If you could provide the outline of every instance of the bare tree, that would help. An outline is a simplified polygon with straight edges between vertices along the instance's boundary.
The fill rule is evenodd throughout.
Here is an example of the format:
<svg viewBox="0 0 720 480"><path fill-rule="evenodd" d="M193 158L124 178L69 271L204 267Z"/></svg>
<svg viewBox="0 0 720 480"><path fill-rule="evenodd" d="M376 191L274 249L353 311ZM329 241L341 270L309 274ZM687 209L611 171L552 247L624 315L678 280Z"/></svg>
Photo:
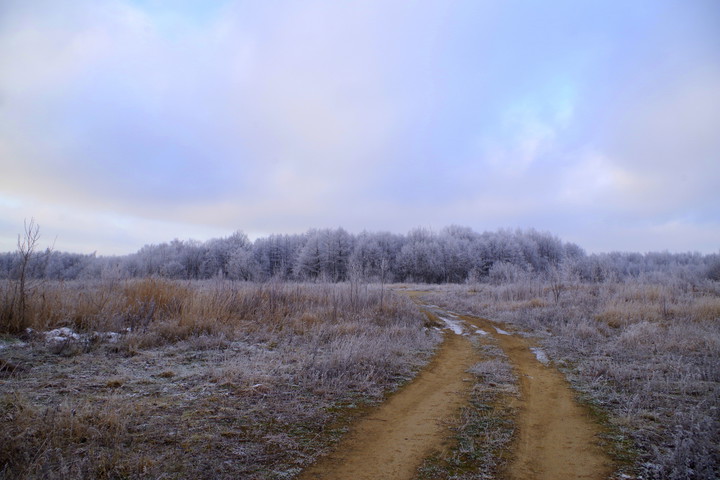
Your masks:
<svg viewBox="0 0 720 480"><path fill-rule="evenodd" d="M381 287L380 306L380 310L383 310L384 296L385 285L389 269L389 263L387 258L383 257L380 262L380 277Z"/></svg>
<svg viewBox="0 0 720 480"><path fill-rule="evenodd" d="M554 300L555 304L558 304L561 296L567 287L565 282L566 278L566 273L563 268L555 266L550 268L547 276L550 284L550 289L553 295Z"/></svg>
<svg viewBox="0 0 720 480"><path fill-rule="evenodd" d="M27 280L28 266L35 252L40 237L39 230L39 225L36 224L34 218L31 218L29 222L24 221L24 229L23 233L18 235L17 250L19 258L19 274L16 286L16 292L15 297L17 304L16 314L9 326L11 331L20 331L26 327L27 321L27 314L26 310L27 298Z"/></svg>
<svg viewBox="0 0 720 480"><path fill-rule="evenodd" d="M348 277L350 284L350 301L355 311L358 311L360 307L360 284L365 281L365 276L363 272L361 261L356 256L352 256L348 263Z"/></svg>

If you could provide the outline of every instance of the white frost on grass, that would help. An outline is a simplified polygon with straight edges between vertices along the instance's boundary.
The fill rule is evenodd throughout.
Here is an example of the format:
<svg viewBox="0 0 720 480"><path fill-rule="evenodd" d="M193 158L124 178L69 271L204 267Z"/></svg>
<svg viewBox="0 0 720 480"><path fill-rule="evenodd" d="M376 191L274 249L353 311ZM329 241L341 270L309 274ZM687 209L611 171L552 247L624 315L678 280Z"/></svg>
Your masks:
<svg viewBox="0 0 720 480"><path fill-rule="evenodd" d="M45 339L50 342L52 341L57 342L64 341L70 339L74 340L78 340L82 337L71 329L67 327L62 327L45 332Z"/></svg>
<svg viewBox="0 0 720 480"><path fill-rule="evenodd" d="M446 328L452 330L455 334L462 335L463 331L462 322L456 320L452 320L448 318L441 316L437 316L446 324Z"/></svg>
<svg viewBox="0 0 720 480"><path fill-rule="evenodd" d="M484 330L480 329L478 329L477 328L476 333L484 336L488 335L488 332Z"/></svg>
<svg viewBox="0 0 720 480"><path fill-rule="evenodd" d="M75 332L70 328L66 327L62 327L45 332L44 331L45 341L50 342L63 342L71 340L77 340L100 339L112 343L116 343L119 339L122 333L114 332L94 332L83 334L79 334Z"/></svg>
<svg viewBox="0 0 720 480"><path fill-rule="evenodd" d="M120 335L120 333L114 332L106 332L102 333L98 333L96 334L102 337L110 343L117 343L119 339Z"/></svg>
<svg viewBox="0 0 720 480"><path fill-rule="evenodd" d="M494 327L498 334L505 335L512 335L512 334L495 326L496 327Z"/></svg>
<svg viewBox="0 0 720 480"><path fill-rule="evenodd" d="M538 361L544 365L546 365L549 363L549 359L546 354L543 350L537 347L532 347L531 350L536 357Z"/></svg>
<svg viewBox="0 0 720 480"><path fill-rule="evenodd" d="M23 347L27 345L27 343L14 339L4 339L0 338L0 350L2 350L11 347Z"/></svg>

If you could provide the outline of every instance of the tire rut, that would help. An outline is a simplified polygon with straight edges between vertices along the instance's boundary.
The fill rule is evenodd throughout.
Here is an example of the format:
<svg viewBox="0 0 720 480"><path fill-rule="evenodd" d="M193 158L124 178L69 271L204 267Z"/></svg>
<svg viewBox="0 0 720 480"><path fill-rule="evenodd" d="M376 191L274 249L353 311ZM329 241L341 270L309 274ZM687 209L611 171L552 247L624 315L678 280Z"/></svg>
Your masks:
<svg viewBox="0 0 720 480"><path fill-rule="evenodd" d="M394 394L384 403L354 423L350 430L331 453L308 468L300 475L299 480L411 480L424 459L432 453L450 448L450 431L444 424L453 418L467 401L470 384L466 371L479 359L467 336L447 332L433 359L412 382ZM599 427L592 419L586 409L577 404L574 393L562 375L556 370L538 361L525 338L497 328L497 324L480 318L450 314L433 305L425 307L442 316L448 315L476 328L481 328L498 341L519 378L520 396L516 401L519 413L516 419L517 433L509 465L502 477L509 480L606 480L613 471L611 460L598 444Z"/></svg>
<svg viewBox="0 0 720 480"><path fill-rule="evenodd" d="M518 335L499 333L491 321L462 315L465 322L487 331L496 338L509 359L519 378L520 394L518 401L519 413L516 423L518 432L511 461L506 473L507 478L514 480L576 480L580 479L597 480L607 479L613 471L612 461L599 445L600 428L593 420L588 411L576 402L574 393L560 372L540 362L531 350L528 340Z"/></svg>
<svg viewBox="0 0 720 480"><path fill-rule="evenodd" d="M424 368L412 382L391 396L388 400L355 423L333 452L310 467L300 476L300 480L345 480L412 479L417 469L425 458L435 451L447 448L450 433L444 422L451 419L466 401L470 383L464 380L471 375L464 373L477 359L469 340L461 336L448 332L430 364Z"/></svg>

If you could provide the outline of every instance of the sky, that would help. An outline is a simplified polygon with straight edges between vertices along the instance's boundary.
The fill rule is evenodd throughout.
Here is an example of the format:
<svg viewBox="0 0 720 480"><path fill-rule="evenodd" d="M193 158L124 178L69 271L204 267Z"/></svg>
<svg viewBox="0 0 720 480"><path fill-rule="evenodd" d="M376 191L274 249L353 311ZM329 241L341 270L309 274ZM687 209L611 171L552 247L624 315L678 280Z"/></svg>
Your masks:
<svg viewBox="0 0 720 480"><path fill-rule="evenodd" d="M1 0L0 5L0 251L14 251L24 220L32 218L40 225L41 245L78 253L123 254L175 238L205 240L242 230L252 238L277 233L300 233L312 228L404 232L419 226L439 230L452 223L482 230L528 228L549 231L590 251L656 251L717 253L720 249L720 4L715 0L556 1L400 0L329 1L89 0Z"/></svg>

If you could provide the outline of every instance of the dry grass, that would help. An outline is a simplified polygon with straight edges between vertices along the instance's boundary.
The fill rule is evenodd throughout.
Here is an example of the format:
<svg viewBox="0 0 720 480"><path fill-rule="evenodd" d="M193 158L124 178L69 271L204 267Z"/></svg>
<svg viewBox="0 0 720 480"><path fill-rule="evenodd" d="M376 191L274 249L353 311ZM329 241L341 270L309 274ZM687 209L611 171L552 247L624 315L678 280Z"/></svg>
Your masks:
<svg viewBox="0 0 720 480"><path fill-rule="evenodd" d="M227 282L175 282L150 279L117 283L46 283L29 298L28 318L34 333L0 338L0 360L11 367L0 369L0 435L5 440L0 447L0 478L292 478L341 434L338 420L349 413L346 407L381 400L385 394L410 378L440 340L438 334L423 328L425 318L406 297L386 294L380 309L379 292L372 287L353 291L346 285L246 284ZM42 331L67 326L76 334L49 339Z"/></svg>
<svg viewBox="0 0 720 480"><path fill-rule="evenodd" d="M615 426L617 453L631 459L625 471L642 479L714 479L720 477L720 319L720 287L711 283L701 286L680 283L646 284L640 282L568 285L556 303L547 286L539 282L529 282L524 284L495 286L483 285L473 287L453 286L440 287L425 297L429 302L515 325L541 338L547 353L565 372L575 387L600 413L607 412L609 425Z"/></svg>

